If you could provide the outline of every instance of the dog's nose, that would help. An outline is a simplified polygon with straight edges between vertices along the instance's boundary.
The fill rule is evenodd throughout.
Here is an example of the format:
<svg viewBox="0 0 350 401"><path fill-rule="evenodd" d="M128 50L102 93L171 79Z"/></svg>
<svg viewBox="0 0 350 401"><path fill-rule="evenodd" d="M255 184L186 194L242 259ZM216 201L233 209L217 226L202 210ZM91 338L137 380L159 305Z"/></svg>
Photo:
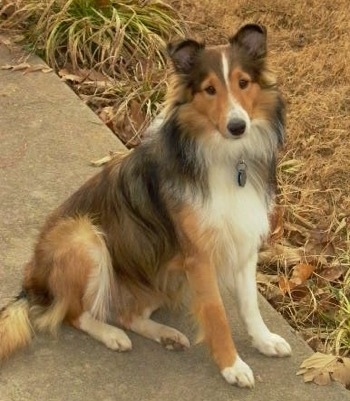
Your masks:
<svg viewBox="0 0 350 401"><path fill-rule="evenodd" d="M238 136L242 135L245 131L246 127L246 124L244 120L240 119L230 120L227 126L228 131L234 136Z"/></svg>

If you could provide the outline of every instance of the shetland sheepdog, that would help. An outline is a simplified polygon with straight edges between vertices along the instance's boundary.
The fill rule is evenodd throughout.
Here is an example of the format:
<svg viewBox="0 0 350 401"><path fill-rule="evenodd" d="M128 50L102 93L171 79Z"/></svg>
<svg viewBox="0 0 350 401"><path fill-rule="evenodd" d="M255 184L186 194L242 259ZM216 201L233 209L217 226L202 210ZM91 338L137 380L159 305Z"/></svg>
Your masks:
<svg viewBox="0 0 350 401"><path fill-rule="evenodd" d="M186 349L190 344L186 336L174 328L152 321L151 314L161 306L179 304L186 298L199 328L199 338L205 341L222 375L228 383L244 387L254 387L254 377L251 369L239 356L234 345L220 292L220 285L234 287L239 311L254 346L263 354L280 357L290 355L292 349L283 338L269 331L259 312L255 276L259 246L269 233L269 214L272 210L276 183L276 154L284 139L284 105L275 80L266 66L266 30L262 25L249 24L242 27L223 45L210 47L191 39L169 44L167 48L174 72L164 110L151 127L149 137L137 148L123 157L115 157L96 175L89 180L49 216L39 236L32 258L26 266L22 292L0 311L0 358L5 359L15 350L29 343L33 330L55 331L61 323L66 322L87 333L114 351L131 351L132 344L124 329L132 331L162 344L166 349ZM109 324L113 320L119 328Z"/></svg>

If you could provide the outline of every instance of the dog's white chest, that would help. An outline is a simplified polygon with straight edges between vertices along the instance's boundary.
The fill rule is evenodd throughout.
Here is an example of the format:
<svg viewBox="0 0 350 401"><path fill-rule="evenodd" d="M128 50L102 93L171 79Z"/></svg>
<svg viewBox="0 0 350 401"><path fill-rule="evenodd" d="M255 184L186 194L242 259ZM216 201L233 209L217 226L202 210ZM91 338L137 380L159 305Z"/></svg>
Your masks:
<svg viewBox="0 0 350 401"><path fill-rule="evenodd" d="M213 169L210 173L209 179L210 191L210 198L201 211L203 225L208 226L214 229L214 238L213 251L217 263L234 265L236 266L245 264L252 254L257 252L263 238L267 235L269 228L267 209L264 194L259 194L248 179L244 187L239 187L237 179L237 174L235 170L230 171L221 169Z"/></svg>

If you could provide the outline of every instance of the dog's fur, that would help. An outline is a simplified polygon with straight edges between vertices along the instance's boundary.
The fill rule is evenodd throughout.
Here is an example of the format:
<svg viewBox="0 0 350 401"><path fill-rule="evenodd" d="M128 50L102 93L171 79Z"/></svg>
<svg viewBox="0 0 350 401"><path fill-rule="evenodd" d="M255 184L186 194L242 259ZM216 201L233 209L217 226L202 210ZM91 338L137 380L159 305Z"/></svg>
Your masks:
<svg viewBox="0 0 350 401"><path fill-rule="evenodd" d="M291 351L287 342L267 329L258 310L255 276L258 249L269 230L269 218L275 187L275 156L284 135L284 106L275 81L266 69L266 31L262 26L249 24L244 26L224 46L208 47L191 39L168 45L168 50L175 72L164 111L152 126L150 138L126 156L113 159L102 171L87 182L49 217L39 237L33 257L26 267L22 293L0 312L0 357L5 358L14 350L28 343L31 337L31 328L55 330L64 321L88 333L112 349L122 351L131 349L131 342L124 331L105 322L113 317L120 326L162 343L166 348L181 349L189 346L189 340L179 331L150 320L151 313L162 305L180 303L185 293L189 289L192 311L200 327L201 334L222 374L229 383L251 388L254 384L253 372L239 357L234 346L219 289L219 281L236 288L238 306L254 346L262 353L273 356L287 356Z"/></svg>

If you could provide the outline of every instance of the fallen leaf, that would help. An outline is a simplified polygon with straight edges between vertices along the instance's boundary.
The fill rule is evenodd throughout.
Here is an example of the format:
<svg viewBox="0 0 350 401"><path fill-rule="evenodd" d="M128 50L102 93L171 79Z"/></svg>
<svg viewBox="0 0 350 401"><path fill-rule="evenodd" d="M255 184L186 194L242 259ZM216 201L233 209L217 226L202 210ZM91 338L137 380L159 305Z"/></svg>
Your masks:
<svg viewBox="0 0 350 401"><path fill-rule="evenodd" d="M312 265L304 263L298 263L293 269L291 278L289 279L283 276L281 278L280 276L279 285L280 288L283 293L289 293L297 287L302 285L309 279L315 269ZM306 295L307 292L303 291Z"/></svg>
<svg viewBox="0 0 350 401"><path fill-rule="evenodd" d="M34 64L36 65L32 65L25 70L24 73L25 74L32 72L35 72L40 71L44 73L52 72L53 70L53 69L44 64Z"/></svg>
<svg viewBox="0 0 350 401"><path fill-rule="evenodd" d="M3 70L8 70L12 69L13 66L8 64L4 64L6 65L2 65L0 68Z"/></svg>
<svg viewBox="0 0 350 401"><path fill-rule="evenodd" d="M6 64L1 66L0 68L3 70L19 71L23 71L23 74L27 74L27 73L40 71L46 73L51 72L54 70L53 69L44 64L36 64L32 65L28 63L20 63L22 64L12 65Z"/></svg>
<svg viewBox="0 0 350 401"><path fill-rule="evenodd" d="M58 71L58 75L60 76L63 81L69 81L75 83L81 83L84 79L84 77L72 73L66 69L63 68Z"/></svg>
<svg viewBox="0 0 350 401"><path fill-rule="evenodd" d="M338 280L344 273L345 269L342 265L336 265L338 266L327 267L321 270L319 273L320 278L321 278L327 281L334 282Z"/></svg>
<svg viewBox="0 0 350 401"><path fill-rule="evenodd" d="M143 111L142 110L141 105L138 101L134 100L132 100L129 105L129 116L131 121L130 121L138 132L145 120L145 115Z"/></svg>
<svg viewBox="0 0 350 401"><path fill-rule="evenodd" d="M283 222L284 212L284 208L281 206L276 206L273 211L273 212L270 216L270 225L271 231L269 239L270 244L271 243L276 241L282 237L284 232L284 226Z"/></svg>
<svg viewBox="0 0 350 401"><path fill-rule="evenodd" d="M330 373L328 372L319 372L319 373L315 375L313 380L316 384L324 386L324 385L328 385L331 381Z"/></svg>
<svg viewBox="0 0 350 401"><path fill-rule="evenodd" d="M312 368L316 368L321 369L326 367L331 364L335 361L337 357L333 355L317 352L312 355L308 358L303 361L301 365L301 368L307 369Z"/></svg>
<svg viewBox="0 0 350 401"><path fill-rule="evenodd" d="M277 275L267 274L259 272L257 272L256 277L257 284L258 283L264 284L268 285L272 283L278 283L279 279Z"/></svg>
<svg viewBox="0 0 350 401"><path fill-rule="evenodd" d="M303 249L295 248L279 244L274 244L259 252L259 263L268 265L271 264L276 264L281 263L282 265L287 267L292 266L300 262L303 254Z"/></svg>
<svg viewBox="0 0 350 401"><path fill-rule="evenodd" d="M327 258L335 256L336 252L336 248L334 244L327 231L323 230L318 230L314 229L308 233L307 240L305 246L305 254L309 256L313 256L315 258L321 263L325 266L327 263Z"/></svg>
<svg viewBox="0 0 350 401"><path fill-rule="evenodd" d="M313 382L319 385L328 385L332 380L340 383L347 387L350 387L350 358L340 357L325 354L317 352L302 362L297 375L303 375L304 382Z"/></svg>
<svg viewBox="0 0 350 401"><path fill-rule="evenodd" d="M100 72L93 69L89 70L90 69L79 69L79 75L86 77L90 80L93 81L107 81L109 78L105 76Z"/></svg>
<svg viewBox="0 0 350 401"><path fill-rule="evenodd" d="M310 290L309 290L308 286L304 285L298 285L298 286L291 290L290 292L290 296L293 300L294 301L299 301L304 298L310 294Z"/></svg>
<svg viewBox="0 0 350 401"><path fill-rule="evenodd" d="M289 281L296 285L300 285L304 283L308 279L309 279L312 274L314 270L314 268L312 265L304 263L300 263L294 267L291 279Z"/></svg>
<svg viewBox="0 0 350 401"><path fill-rule="evenodd" d="M332 379L335 381L339 382L344 385L348 388L350 387L350 358L338 358L338 360L335 368L333 374L331 374Z"/></svg>
<svg viewBox="0 0 350 401"><path fill-rule="evenodd" d="M11 69L13 70L11 71L18 71L25 70L31 67L29 63L21 63L17 65L13 65Z"/></svg>

